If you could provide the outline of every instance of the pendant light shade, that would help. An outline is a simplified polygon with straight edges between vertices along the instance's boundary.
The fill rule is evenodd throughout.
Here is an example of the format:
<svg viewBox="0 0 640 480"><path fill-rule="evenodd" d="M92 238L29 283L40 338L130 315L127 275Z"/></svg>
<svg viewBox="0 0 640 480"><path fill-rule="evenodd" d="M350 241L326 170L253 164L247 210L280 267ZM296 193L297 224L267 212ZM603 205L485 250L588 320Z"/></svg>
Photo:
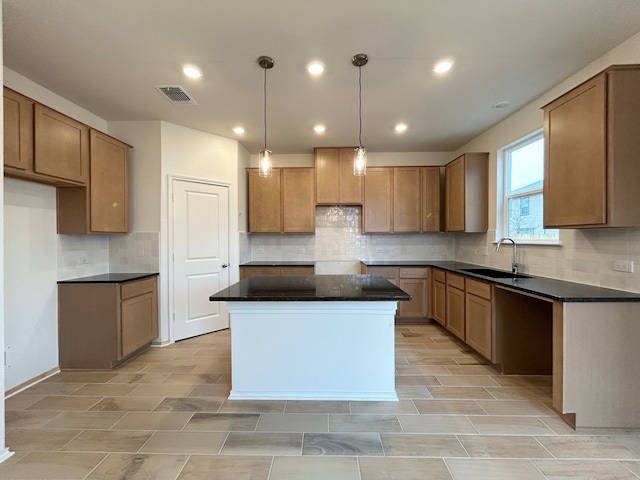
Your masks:
<svg viewBox="0 0 640 480"><path fill-rule="evenodd" d="M366 172L367 153L366 149L362 144L362 84L361 67L368 63L368 56L365 54L357 54L352 57L352 64L358 67L358 100L359 110L358 108L359 123L358 148L355 149L354 154L354 175L359 176L364 176Z"/></svg>
<svg viewBox="0 0 640 480"><path fill-rule="evenodd" d="M263 90L264 96L264 148L260 151L258 156L259 164L259 177L272 177L272 158L271 160L272 152L267 147L267 70L274 66L274 62L272 58L267 56L260 56L257 61L260 67L264 69L264 86Z"/></svg>

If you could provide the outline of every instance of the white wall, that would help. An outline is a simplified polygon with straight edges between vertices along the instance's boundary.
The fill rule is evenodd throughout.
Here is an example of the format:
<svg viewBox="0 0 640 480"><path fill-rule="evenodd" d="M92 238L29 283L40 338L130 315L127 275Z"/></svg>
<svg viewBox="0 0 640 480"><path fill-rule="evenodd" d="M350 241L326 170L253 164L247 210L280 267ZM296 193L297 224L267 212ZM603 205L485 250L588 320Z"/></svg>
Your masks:
<svg viewBox="0 0 640 480"><path fill-rule="evenodd" d="M561 229L560 234L561 247L525 246L519 249L519 260L524 266L524 270L533 274L632 291L640 292L640 229L634 228L617 229ZM490 151L489 220L489 231L487 235L468 235L460 234L456 236L456 259L506 269L510 266L511 248L502 248L499 254L495 253L492 243L496 240L497 184L497 150L543 127L542 106L611 65L640 63L640 33L638 33L498 124L459 149L456 154L472 151ZM633 260L637 266L635 274L612 272L613 259ZM489 247L489 256L483 256L481 247Z"/></svg>
<svg viewBox="0 0 640 480"><path fill-rule="evenodd" d="M58 366L57 317L57 275L55 187L4 177L4 220L5 236L4 241L6 256L4 264L5 292L5 346L7 354L7 363L5 371L5 388L9 389Z"/></svg>
<svg viewBox="0 0 640 480"><path fill-rule="evenodd" d="M169 200L169 184L171 176L205 180L229 185L229 210L230 284L239 280L239 248L237 240L239 236L238 223L238 167L239 147L237 141L161 121L161 150L162 154L160 206L161 210L160 257L160 340L165 341L173 339L170 324L169 279L169 217L170 213Z"/></svg>

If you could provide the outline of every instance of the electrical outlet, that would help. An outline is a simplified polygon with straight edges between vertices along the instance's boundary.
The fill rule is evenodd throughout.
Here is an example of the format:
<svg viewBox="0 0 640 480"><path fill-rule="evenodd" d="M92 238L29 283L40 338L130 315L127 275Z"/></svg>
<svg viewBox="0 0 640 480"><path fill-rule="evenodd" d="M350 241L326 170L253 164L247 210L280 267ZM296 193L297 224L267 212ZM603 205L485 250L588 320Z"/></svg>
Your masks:
<svg viewBox="0 0 640 480"><path fill-rule="evenodd" d="M88 259L84 257L79 257L77 261L77 265L83 265L88 263Z"/></svg>
<svg viewBox="0 0 640 480"><path fill-rule="evenodd" d="M613 270L616 271L628 273L633 273L634 269L634 262L630 260L629 261L621 260L614 260L613 263Z"/></svg>
<svg viewBox="0 0 640 480"><path fill-rule="evenodd" d="M381 247L376 247L375 250L376 253L383 253L384 251L385 250Z"/></svg>
<svg viewBox="0 0 640 480"><path fill-rule="evenodd" d="M304 254L305 252L305 248L303 247L298 247L297 249L297 253L300 254Z"/></svg>
<svg viewBox="0 0 640 480"><path fill-rule="evenodd" d="M264 253L264 248L262 247L257 247L256 249L256 253L260 254Z"/></svg>
<svg viewBox="0 0 640 480"><path fill-rule="evenodd" d="M432 247L431 249L431 253L440 253L440 248L438 247Z"/></svg>

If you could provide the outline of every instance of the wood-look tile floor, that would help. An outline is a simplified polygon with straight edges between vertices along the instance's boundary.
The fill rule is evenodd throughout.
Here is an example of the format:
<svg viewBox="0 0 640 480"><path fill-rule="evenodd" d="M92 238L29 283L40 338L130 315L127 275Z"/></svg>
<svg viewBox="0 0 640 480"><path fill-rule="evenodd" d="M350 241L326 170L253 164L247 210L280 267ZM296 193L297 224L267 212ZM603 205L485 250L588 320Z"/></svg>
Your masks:
<svg viewBox="0 0 640 480"><path fill-rule="evenodd" d="M224 331L186 340L164 348L152 348L112 372L62 372L6 400L6 443L15 454L0 466L0 479L173 480L217 479L288 480L476 479L640 479L640 436L637 431L572 431L550 408L551 377L534 376L502 376L436 325L401 325L396 327L396 358L398 402L227 401L230 385L230 332Z"/></svg>

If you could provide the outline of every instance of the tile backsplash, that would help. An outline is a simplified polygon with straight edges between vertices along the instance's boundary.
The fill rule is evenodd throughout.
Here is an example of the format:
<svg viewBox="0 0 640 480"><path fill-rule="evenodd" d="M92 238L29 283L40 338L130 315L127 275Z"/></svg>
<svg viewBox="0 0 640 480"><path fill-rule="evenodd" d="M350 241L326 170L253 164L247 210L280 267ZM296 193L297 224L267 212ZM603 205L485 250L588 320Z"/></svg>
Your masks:
<svg viewBox="0 0 640 480"><path fill-rule="evenodd" d="M105 236L77 235L58 235L57 255L58 269L58 280L63 280L105 273L109 272L109 238Z"/></svg>
<svg viewBox="0 0 640 480"><path fill-rule="evenodd" d="M159 257L159 252L160 232L134 232L127 235L121 235L109 237L109 258L110 272L114 273L125 272L158 272L160 268Z"/></svg>
<svg viewBox="0 0 640 480"><path fill-rule="evenodd" d="M240 254L246 261L342 261L367 260L452 260L454 252L452 236L448 234L362 234L360 226L361 218L361 208L346 206L316 207L316 235L274 235L256 234L248 235L250 242L250 258L246 260L246 255Z"/></svg>

